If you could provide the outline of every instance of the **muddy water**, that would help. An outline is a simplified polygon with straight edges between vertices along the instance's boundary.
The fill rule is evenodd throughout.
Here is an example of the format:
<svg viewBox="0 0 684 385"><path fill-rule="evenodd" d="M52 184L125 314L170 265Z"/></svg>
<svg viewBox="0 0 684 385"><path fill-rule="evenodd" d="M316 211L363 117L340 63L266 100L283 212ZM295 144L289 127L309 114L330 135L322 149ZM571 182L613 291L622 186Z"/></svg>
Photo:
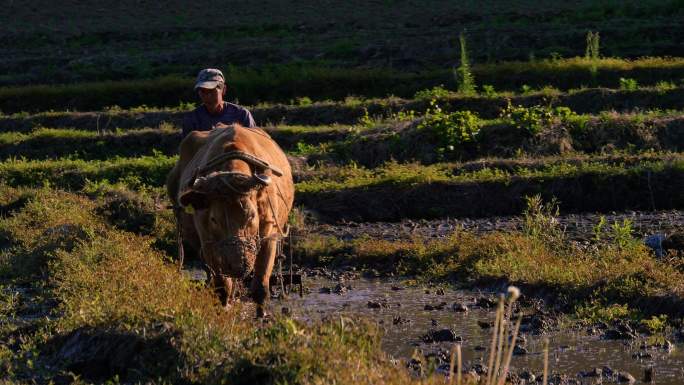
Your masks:
<svg viewBox="0 0 684 385"><path fill-rule="evenodd" d="M461 339L466 367L478 363L486 364L487 358L484 347L488 346L491 335L490 329L483 329L477 322L494 320L494 310L475 306L475 300L487 295L478 292L446 290L441 296L433 288L427 294L425 288L406 287L400 282L359 279L343 282L353 288L341 294L321 292L334 287L339 283L321 278L310 278L305 283L310 292L301 299L297 294L282 300L273 300L270 305L273 312L281 312L283 307L287 308L294 318L309 322L328 316L364 317L378 323L385 333L382 343L383 349L396 358L408 360L417 348L422 353L451 349L452 343L423 343L421 337L431 329L451 328ZM639 347L646 339L630 341L608 341L588 334L583 330L553 330L544 334L550 338L550 372L568 375L572 378L582 379L582 383L592 383L589 378L574 377L580 372L608 366L614 370L627 371L640 381L646 368L654 366L657 384L681 384L684 377L684 344L677 343L674 350L669 353L662 349L650 348L644 351ZM532 333L523 333L526 341L523 345L529 354L513 356L513 364L517 373L527 369L539 376L543 366L543 337ZM464 304L470 309L464 313L455 312L450 308L455 301ZM448 303L444 310L425 310L425 305L435 305L442 302ZM632 355L639 352L648 353L653 358L636 360ZM379 303L383 307L376 309L369 308L368 301ZM397 324L393 321L398 317L411 322Z"/></svg>

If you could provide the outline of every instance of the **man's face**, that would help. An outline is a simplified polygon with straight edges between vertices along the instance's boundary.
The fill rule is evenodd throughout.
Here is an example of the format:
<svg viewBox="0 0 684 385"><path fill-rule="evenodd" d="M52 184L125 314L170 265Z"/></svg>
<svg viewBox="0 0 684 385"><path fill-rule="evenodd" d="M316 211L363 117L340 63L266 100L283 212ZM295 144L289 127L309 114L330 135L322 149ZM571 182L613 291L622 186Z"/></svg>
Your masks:
<svg viewBox="0 0 684 385"><path fill-rule="evenodd" d="M212 89L206 88L198 88L198 92L199 96L202 101L203 105L209 107L213 107L219 105L223 103L223 89L217 87Z"/></svg>

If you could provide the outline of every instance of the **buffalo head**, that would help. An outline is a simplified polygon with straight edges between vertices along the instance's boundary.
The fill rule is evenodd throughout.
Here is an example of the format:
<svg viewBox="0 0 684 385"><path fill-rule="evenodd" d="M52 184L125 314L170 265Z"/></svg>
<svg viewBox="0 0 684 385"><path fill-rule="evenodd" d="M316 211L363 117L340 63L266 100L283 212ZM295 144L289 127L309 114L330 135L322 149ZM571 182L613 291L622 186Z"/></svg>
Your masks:
<svg viewBox="0 0 684 385"><path fill-rule="evenodd" d="M253 271L256 258L260 249L259 228L259 215L257 207L257 192L271 183L270 177L264 174L249 175L232 171L217 171L195 179L179 197L180 204L185 207L191 206L194 211L194 221L202 246L203 259L213 274L230 277L245 278Z"/></svg>

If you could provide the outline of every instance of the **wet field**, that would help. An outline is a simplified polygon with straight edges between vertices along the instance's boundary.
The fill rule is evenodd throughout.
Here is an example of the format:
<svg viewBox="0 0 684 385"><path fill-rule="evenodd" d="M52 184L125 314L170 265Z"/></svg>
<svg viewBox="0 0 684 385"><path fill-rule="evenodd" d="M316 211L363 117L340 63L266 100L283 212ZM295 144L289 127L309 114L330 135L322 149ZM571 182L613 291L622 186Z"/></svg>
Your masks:
<svg viewBox="0 0 684 385"><path fill-rule="evenodd" d="M418 287L384 279L356 279L344 281L335 281L319 277L311 277L306 280L307 293L302 297L291 295L286 299L271 301L272 312L285 312L304 322L311 322L327 317L367 318L377 323L384 332L383 349L394 358L407 362L418 354L424 357L434 357L436 370L445 370L448 366L449 352L454 343L461 342L465 369L476 368L480 365L487 365L488 355L487 348L491 340L491 328L483 327L494 320L495 309L490 307L495 298L493 293ZM617 372L627 372L640 381L648 368L654 368L656 384L671 385L680 384L684 373L684 344L668 337L674 343L670 346L659 346L645 337L629 340L608 340L600 330L589 331L585 328L563 327L551 317L544 315L544 310L523 306L522 311L526 316L521 327L522 341L518 354L514 355L512 372L524 377L530 373L540 378L543 366L543 339L549 337L549 372L564 375L567 380L575 380L585 384L596 383L602 379L591 376L597 367L601 370L605 382L617 381ZM432 335L451 341L427 342L431 331L438 331L451 330L452 334L442 332Z"/></svg>
<svg viewBox="0 0 684 385"><path fill-rule="evenodd" d="M406 220L399 222L382 222L350 223L335 225L321 224L312 229L313 232L337 237L344 240L348 240L361 236L391 240L406 239L416 236L438 238L447 236L458 230L462 230L478 232L520 230L523 225L523 218L519 216L502 216L485 218L447 218L435 220ZM642 237L658 233L667 233L677 229L684 229L684 211L678 210L664 210L662 211L641 211L615 212L603 214L586 213L561 215L557 217L558 223L569 239L582 241L590 239L594 236L595 226L601 221L601 217L605 217L605 229L614 223L622 224L625 219L632 222L633 235Z"/></svg>
<svg viewBox="0 0 684 385"><path fill-rule="evenodd" d="M462 345L464 370L482 373L488 362L488 353L496 307L497 293L417 285L411 280L395 278L359 278L364 275L357 271L334 272L323 268L305 269L303 297L293 292L286 298L273 297L269 305L271 314L285 314L305 323L313 323L325 318L365 319L378 325L383 332L382 349L400 363L417 373L431 371L448 372L450 352L456 342ZM629 382L626 372L642 384L646 371L651 371L656 384L671 385L680 384L684 374L684 338L672 332L656 339L634 331L631 337L616 339L610 336L620 325L597 325L581 326L567 320L567 316L554 312L539 300L525 299L516 310L522 315L521 336L513 358L511 371L517 383L530 383L532 376L538 379L542 377L544 339L549 339L549 373L554 384L588 384ZM346 223L338 225L316 225L311 232L347 240L362 236L390 240L408 239L415 236L436 238L445 237L460 229L477 232L520 230L523 220L520 216L479 219L458 219L365 223ZM631 220L634 236L643 238L653 234L664 234L684 228L684 211L671 211L611 213L604 215L606 225ZM601 216L594 214L559 216L558 221L569 239L583 243L591 239ZM198 265L188 271L194 280L204 279L204 273ZM247 301L246 314L252 314L251 302Z"/></svg>

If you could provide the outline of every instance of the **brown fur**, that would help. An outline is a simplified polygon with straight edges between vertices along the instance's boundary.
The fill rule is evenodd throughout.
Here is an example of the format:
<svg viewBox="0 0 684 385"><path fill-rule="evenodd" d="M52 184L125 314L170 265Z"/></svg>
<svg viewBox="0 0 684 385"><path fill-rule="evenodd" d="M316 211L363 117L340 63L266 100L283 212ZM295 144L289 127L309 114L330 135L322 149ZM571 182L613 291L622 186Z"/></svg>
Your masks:
<svg viewBox="0 0 684 385"><path fill-rule="evenodd" d="M218 290L223 302L227 304L234 294L239 271L245 271L242 267L246 266L255 273L251 283L251 294L257 305L258 314L262 313L269 289L269 281L276 256L277 236L267 240L262 238L279 235L279 228L284 230L294 199L294 187L290 165L285 155L278 145L262 129L250 129L237 125L219 127L211 131L193 132L181 142L179 160L167 177L167 191L174 205L179 205L180 197L187 194L196 194L207 207L196 210L194 214L183 213L176 219L182 221L184 244L189 254L198 253L210 270L209 279ZM241 160L232 159L217 167L216 171L234 171L250 176L254 173L262 173L270 176L272 181L270 185L252 191L246 196L231 195L229 191L222 195L196 193L192 188L196 169L218 155L236 149L253 155L282 170L283 175L279 177L272 174L270 170L257 170L251 165ZM253 257L230 255L224 255L212 244L234 235L249 236L258 236L262 239L259 253Z"/></svg>

